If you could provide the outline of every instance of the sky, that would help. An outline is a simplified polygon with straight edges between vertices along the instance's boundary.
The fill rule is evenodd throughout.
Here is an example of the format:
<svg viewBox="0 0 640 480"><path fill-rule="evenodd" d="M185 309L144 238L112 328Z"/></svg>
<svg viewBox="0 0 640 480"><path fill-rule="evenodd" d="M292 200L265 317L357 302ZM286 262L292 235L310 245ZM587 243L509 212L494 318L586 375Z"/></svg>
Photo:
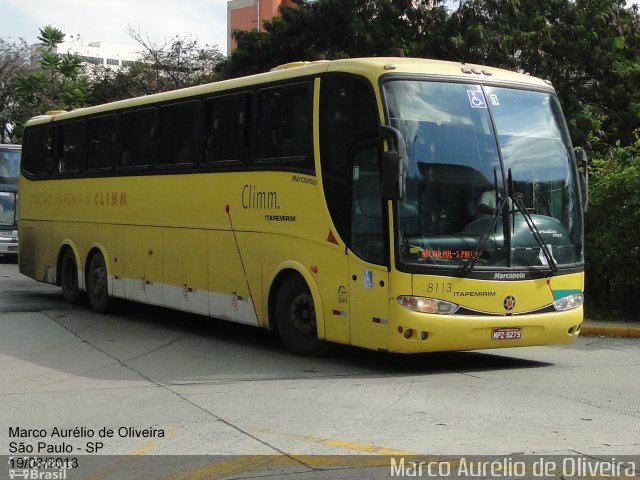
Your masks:
<svg viewBox="0 0 640 480"><path fill-rule="evenodd" d="M177 36L182 38L190 36L201 45L217 46L222 53L226 55L227 41L226 35L227 23L227 0L0 0L0 37L14 41L22 37L29 43L36 43L40 28L49 25L71 34L80 34L84 43L99 41L132 45L138 45L127 32L128 28L139 31L142 37L160 45Z"/></svg>

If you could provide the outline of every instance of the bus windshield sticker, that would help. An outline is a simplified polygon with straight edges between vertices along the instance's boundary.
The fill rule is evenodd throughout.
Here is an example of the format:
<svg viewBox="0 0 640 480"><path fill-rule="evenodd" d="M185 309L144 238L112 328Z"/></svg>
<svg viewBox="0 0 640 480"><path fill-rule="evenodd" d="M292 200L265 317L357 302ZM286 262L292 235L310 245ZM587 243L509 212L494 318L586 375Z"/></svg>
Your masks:
<svg viewBox="0 0 640 480"><path fill-rule="evenodd" d="M487 107L486 101L481 91L467 90L468 95L470 104L472 108L481 108L486 109Z"/></svg>
<svg viewBox="0 0 640 480"><path fill-rule="evenodd" d="M492 105L497 106L499 106L500 105L498 97L496 94L491 94L489 95Z"/></svg>
<svg viewBox="0 0 640 480"><path fill-rule="evenodd" d="M373 288L373 271L371 270L364 270L363 273L363 287L366 288Z"/></svg>

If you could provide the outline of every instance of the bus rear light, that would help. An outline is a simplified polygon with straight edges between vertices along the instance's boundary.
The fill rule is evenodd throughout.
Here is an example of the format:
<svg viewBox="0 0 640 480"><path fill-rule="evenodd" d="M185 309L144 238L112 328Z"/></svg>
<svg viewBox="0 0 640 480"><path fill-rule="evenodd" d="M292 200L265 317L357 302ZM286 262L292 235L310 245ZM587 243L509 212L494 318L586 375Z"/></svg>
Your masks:
<svg viewBox="0 0 640 480"><path fill-rule="evenodd" d="M458 309L459 305L442 300L427 297L407 296L399 296L397 299L398 303L409 310L425 313L440 314L447 315L455 313Z"/></svg>
<svg viewBox="0 0 640 480"><path fill-rule="evenodd" d="M584 293L579 293L577 294L573 294L559 299L553 302L553 306L556 311L565 311L574 309L580 307L584 302Z"/></svg>

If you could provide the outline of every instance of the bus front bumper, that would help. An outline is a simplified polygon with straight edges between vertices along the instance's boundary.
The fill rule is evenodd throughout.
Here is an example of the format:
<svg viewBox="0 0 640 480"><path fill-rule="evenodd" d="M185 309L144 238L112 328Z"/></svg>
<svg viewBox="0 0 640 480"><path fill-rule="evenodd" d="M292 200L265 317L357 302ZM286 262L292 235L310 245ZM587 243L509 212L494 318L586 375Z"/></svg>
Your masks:
<svg viewBox="0 0 640 480"><path fill-rule="evenodd" d="M5 254L18 254L18 240L17 231L0 231L0 255Z"/></svg>
<svg viewBox="0 0 640 480"><path fill-rule="evenodd" d="M458 315L440 315L420 313L408 310L396 304L392 309L391 314L388 351L392 352L405 353L486 349L573 343L578 336L583 318L583 307L567 311L534 314L482 316Z"/></svg>

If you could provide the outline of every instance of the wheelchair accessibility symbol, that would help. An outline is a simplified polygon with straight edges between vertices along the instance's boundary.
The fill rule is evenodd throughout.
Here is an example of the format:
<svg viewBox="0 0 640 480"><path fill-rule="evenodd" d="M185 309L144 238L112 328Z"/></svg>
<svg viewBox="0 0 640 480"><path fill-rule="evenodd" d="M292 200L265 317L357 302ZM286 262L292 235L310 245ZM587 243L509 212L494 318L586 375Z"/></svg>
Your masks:
<svg viewBox="0 0 640 480"><path fill-rule="evenodd" d="M472 108L482 108L486 109L487 107L486 101L481 91L476 91L466 90L469 98L470 104Z"/></svg>

